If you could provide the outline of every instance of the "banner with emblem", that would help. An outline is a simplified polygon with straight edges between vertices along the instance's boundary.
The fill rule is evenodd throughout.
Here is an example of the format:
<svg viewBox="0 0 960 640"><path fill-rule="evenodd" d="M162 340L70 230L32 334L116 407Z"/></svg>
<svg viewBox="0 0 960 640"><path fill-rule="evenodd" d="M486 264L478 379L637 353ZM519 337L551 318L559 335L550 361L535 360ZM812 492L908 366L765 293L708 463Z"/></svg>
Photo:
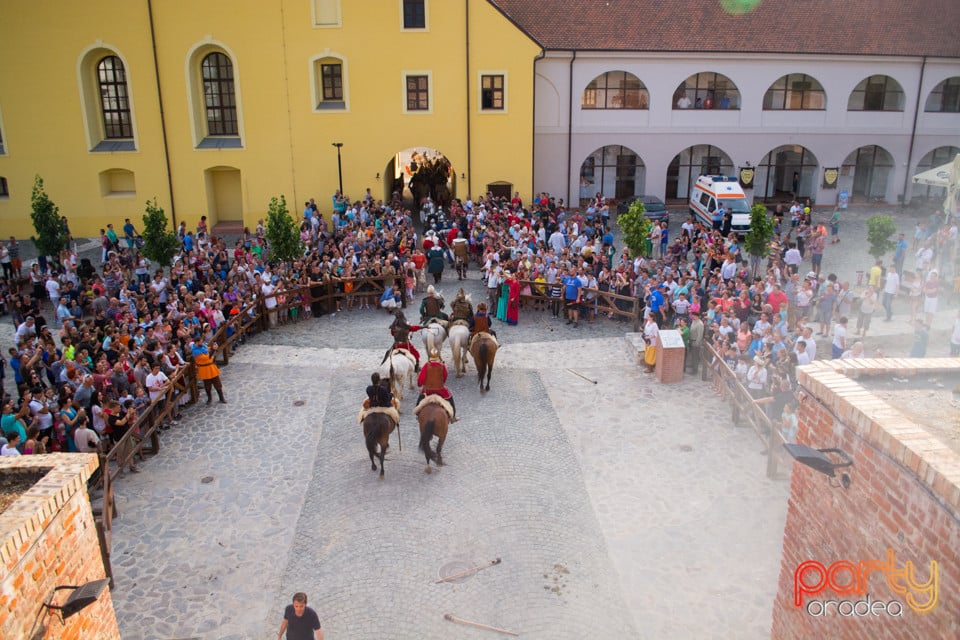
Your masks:
<svg viewBox="0 0 960 640"><path fill-rule="evenodd" d="M755 175L755 168L747 166L739 168L739 181L742 188L747 189L752 189Z"/></svg>
<svg viewBox="0 0 960 640"><path fill-rule="evenodd" d="M836 188L839 175L839 168L835 167L830 168L824 168L823 177L823 188L832 189Z"/></svg>

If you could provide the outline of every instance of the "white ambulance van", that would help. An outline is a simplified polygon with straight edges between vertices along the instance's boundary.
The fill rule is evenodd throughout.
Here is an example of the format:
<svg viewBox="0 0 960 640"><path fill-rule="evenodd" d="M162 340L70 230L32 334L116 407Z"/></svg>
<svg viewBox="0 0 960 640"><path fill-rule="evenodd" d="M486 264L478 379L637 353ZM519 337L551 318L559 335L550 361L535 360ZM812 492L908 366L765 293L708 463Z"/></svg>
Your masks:
<svg viewBox="0 0 960 640"><path fill-rule="evenodd" d="M697 219L708 227L713 226L713 219L721 203L727 212L731 214L731 230L742 235L747 233L750 228L750 205L736 177L732 176L712 175L700 175L691 190L689 201L689 210Z"/></svg>

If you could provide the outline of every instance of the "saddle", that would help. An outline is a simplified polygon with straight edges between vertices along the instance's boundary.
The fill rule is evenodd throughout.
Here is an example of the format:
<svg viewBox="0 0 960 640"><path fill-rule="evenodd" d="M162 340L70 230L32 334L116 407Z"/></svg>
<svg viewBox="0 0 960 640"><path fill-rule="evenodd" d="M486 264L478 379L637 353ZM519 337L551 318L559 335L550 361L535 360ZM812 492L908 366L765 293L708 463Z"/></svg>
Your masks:
<svg viewBox="0 0 960 640"><path fill-rule="evenodd" d="M416 358L407 350L403 348L394 348L392 354L405 356L410 362L414 367L416 364Z"/></svg>
<svg viewBox="0 0 960 640"><path fill-rule="evenodd" d="M473 335L470 339L468 345L468 349L472 349L473 344L478 338L483 337L489 338L499 348L499 344L496 338L490 334L486 332L478 332Z"/></svg>
<svg viewBox="0 0 960 640"><path fill-rule="evenodd" d="M458 318L450 321L449 323L449 327L458 326L464 326L469 327L469 323L466 319Z"/></svg>
<svg viewBox="0 0 960 640"><path fill-rule="evenodd" d="M393 420L395 425L399 425L399 414L396 408L392 407L377 407L369 408L363 407L358 414L358 422L362 424L366 416L371 413L381 413L387 415Z"/></svg>
<svg viewBox="0 0 960 640"><path fill-rule="evenodd" d="M436 317L432 317L427 319L426 323L423 328L429 327L430 324L437 324L445 330L448 329L449 321Z"/></svg>
<svg viewBox="0 0 960 640"><path fill-rule="evenodd" d="M431 394L424 397L424 398L416 407L413 411L414 415L418 415L421 409L431 404L437 404L446 411L450 420L453 420L454 416L453 408L451 406L446 400L435 394Z"/></svg>

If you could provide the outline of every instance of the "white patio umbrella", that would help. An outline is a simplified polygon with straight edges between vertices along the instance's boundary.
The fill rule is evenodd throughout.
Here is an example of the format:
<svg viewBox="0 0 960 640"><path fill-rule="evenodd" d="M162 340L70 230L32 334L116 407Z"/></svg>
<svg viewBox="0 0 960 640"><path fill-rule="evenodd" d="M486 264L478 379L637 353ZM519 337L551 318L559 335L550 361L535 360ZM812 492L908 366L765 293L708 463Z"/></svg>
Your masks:
<svg viewBox="0 0 960 640"><path fill-rule="evenodd" d="M955 215L960 214L960 154L957 154L952 162L913 176L913 183L942 187L946 187L946 195L943 206L945 212Z"/></svg>

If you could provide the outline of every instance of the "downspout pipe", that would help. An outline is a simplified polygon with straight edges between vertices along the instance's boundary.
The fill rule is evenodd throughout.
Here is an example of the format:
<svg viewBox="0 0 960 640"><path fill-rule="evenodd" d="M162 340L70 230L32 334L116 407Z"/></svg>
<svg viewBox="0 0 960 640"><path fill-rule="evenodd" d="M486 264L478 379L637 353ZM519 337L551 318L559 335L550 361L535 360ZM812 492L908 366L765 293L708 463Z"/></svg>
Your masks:
<svg viewBox="0 0 960 640"><path fill-rule="evenodd" d="M152 4L152 0L147 1L152 51L155 75L161 129L161 133L167 177L170 202L170 211L173 229L175 230L178 224L176 216L172 175L165 119L161 85L159 75L159 69Z"/></svg>
<svg viewBox="0 0 960 640"><path fill-rule="evenodd" d="M907 206L907 189L910 183L912 157L917 130L920 103L926 64L927 60L927 56L923 56L920 74L917 89L917 93L909 146L907 163L901 200L901 207Z"/></svg>
<svg viewBox="0 0 960 640"><path fill-rule="evenodd" d="M540 52L534 57L532 64L532 73L531 78L533 91L533 95L531 117L532 121L531 128L531 202L536 192L535 178L536 164L536 107L537 103L536 80L536 66L538 61L542 60L545 56L545 50L541 48Z"/></svg>
<svg viewBox="0 0 960 640"><path fill-rule="evenodd" d="M470 97L471 93L470 52L470 4L469 0L465 0L465 62L466 100L466 131L467 179L467 196L472 195L472 149L471 126L471 101Z"/></svg>
<svg viewBox="0 0 960 640"><path fill-rule="evenodd" d="M568 127L567 138L567 170L566 191L568 202L568 209L570 206L571 184L572 156L572 140L573 118L574 107L573 104L574 95L573 88L573 73L574 65L577 55L577 51L573 50L569 66L569 78L568 82L569 102ZM579 190L577 196L577 206L573 208L579 209Z"/></svg>

